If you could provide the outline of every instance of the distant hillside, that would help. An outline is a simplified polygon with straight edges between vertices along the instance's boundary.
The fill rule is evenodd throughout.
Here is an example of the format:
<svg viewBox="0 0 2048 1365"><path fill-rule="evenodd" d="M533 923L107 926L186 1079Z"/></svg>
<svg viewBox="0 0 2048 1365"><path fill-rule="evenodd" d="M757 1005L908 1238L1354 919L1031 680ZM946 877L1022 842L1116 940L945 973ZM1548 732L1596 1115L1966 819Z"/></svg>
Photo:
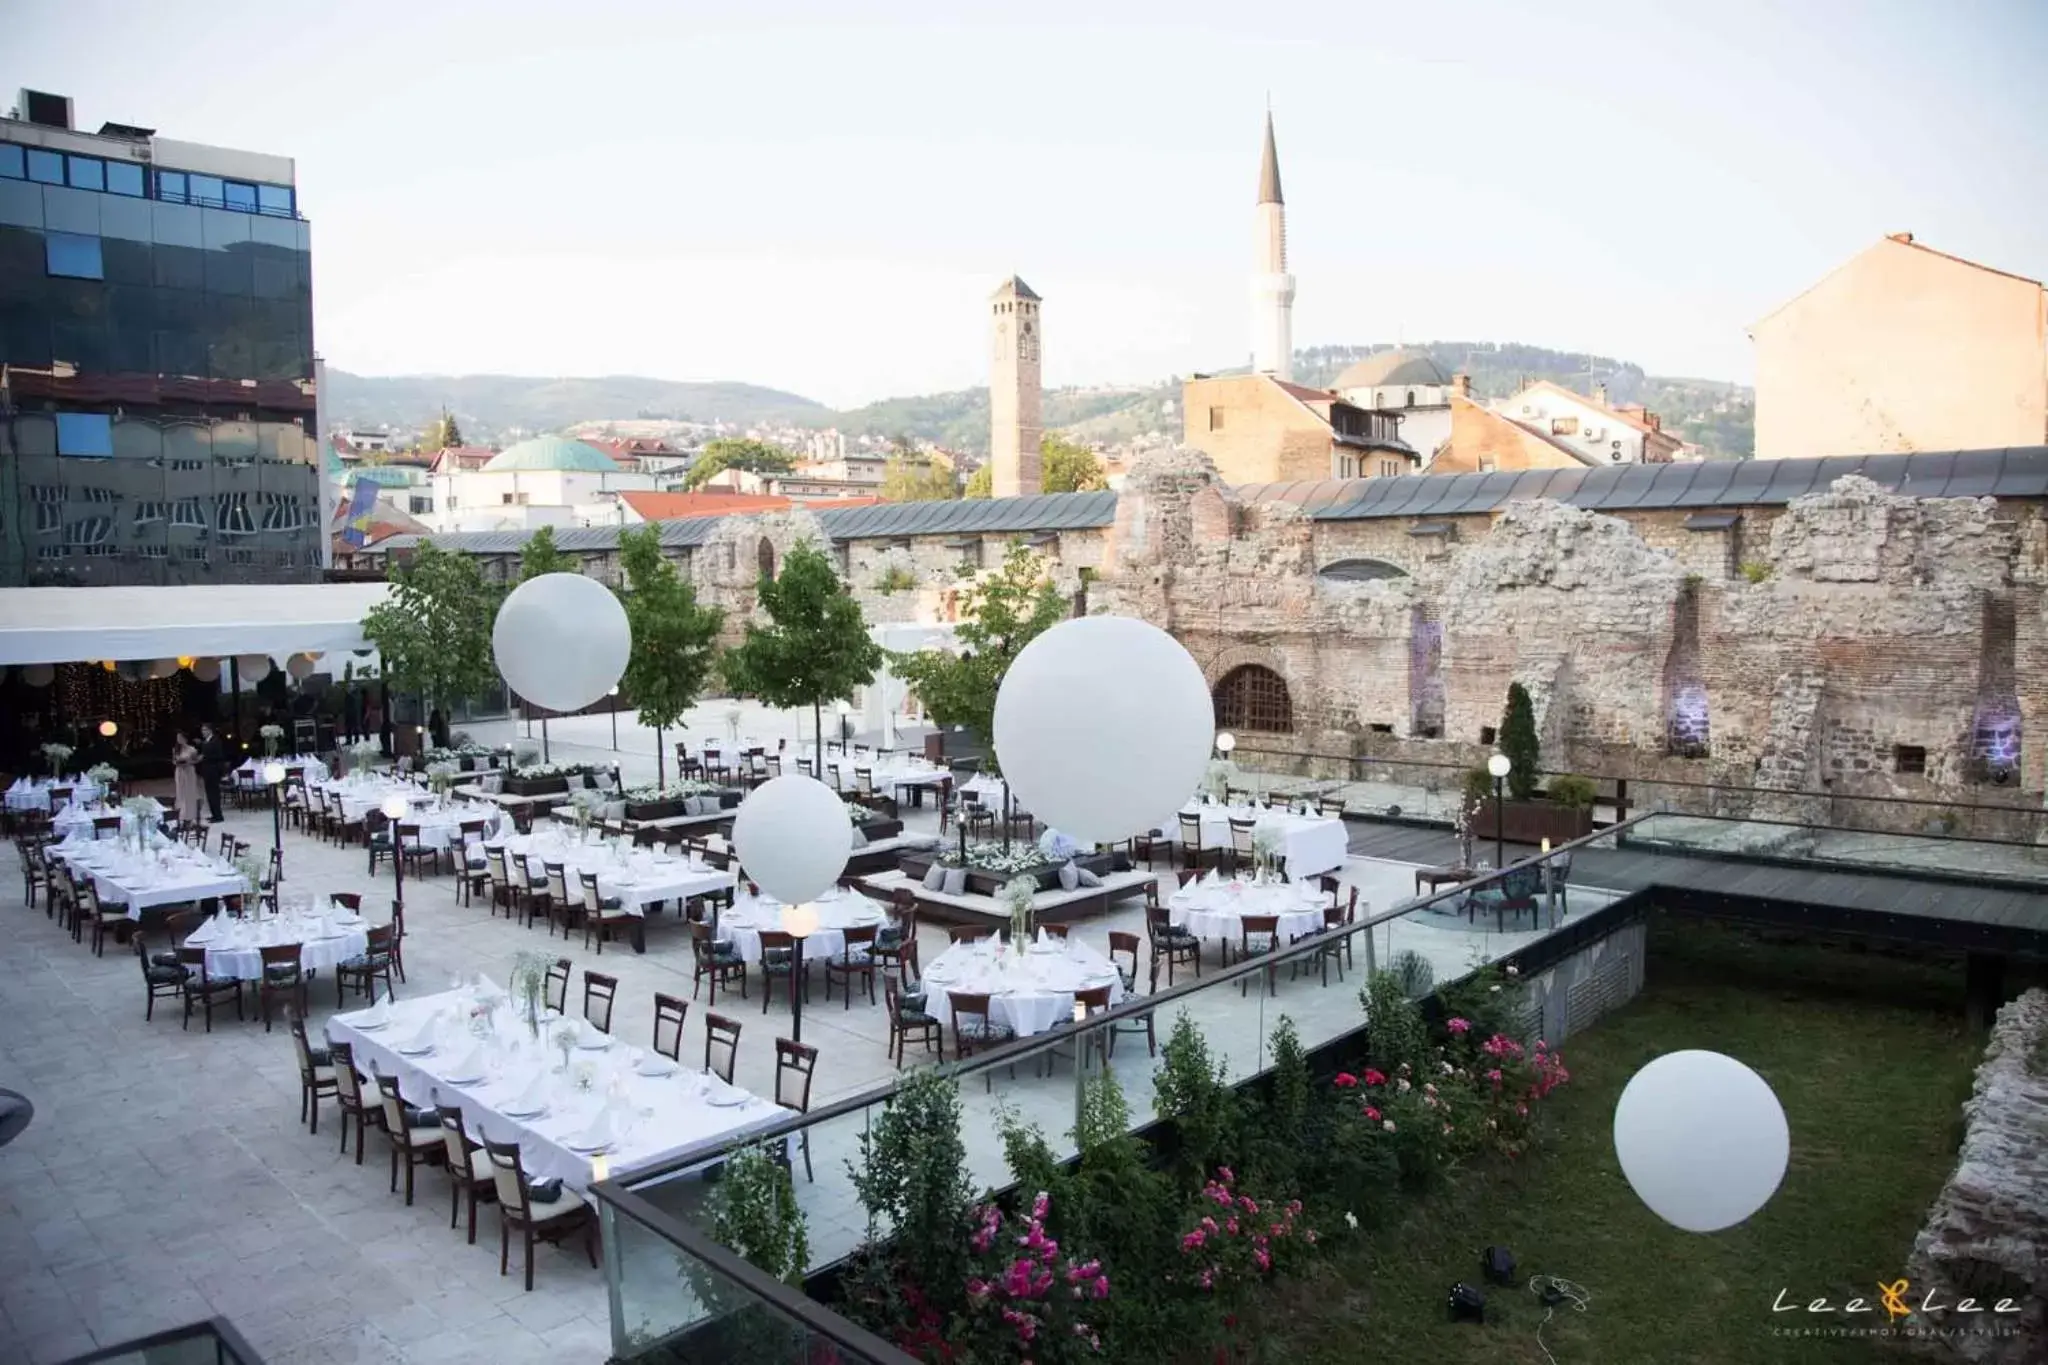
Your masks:
<svg viewBox="0 0 2048 1365"><path fill-rule="evenodd" d="M945 448L979 454L987 453L989 434L989 399L986 387L928 395L888 399L819 419L799 418L804 425L831 425L851 435L906 436L934 441ZM1088 431L1090 425L1148 405L1155 414L1161 396L1178 396L1177 385L1158 388L1068 388L1048 390L1043 396L1043 419L1047 430L1073 429L1085 439L1102 440L1123 439Z"/></svg>
<svg viewBox="0 0 2048 1365"><path fill-rule="evenodd" d="M480 441L555 430L580 421L599 419L661 418L746 424L771 421L830 423L832 411L813 400L778 390L736 382L686 383L631 376L584 378L543 378L493 375L365 377L330 368L321 398L322 417L330 425L417 429L447 408L454 414L467 440Z"/></svg>

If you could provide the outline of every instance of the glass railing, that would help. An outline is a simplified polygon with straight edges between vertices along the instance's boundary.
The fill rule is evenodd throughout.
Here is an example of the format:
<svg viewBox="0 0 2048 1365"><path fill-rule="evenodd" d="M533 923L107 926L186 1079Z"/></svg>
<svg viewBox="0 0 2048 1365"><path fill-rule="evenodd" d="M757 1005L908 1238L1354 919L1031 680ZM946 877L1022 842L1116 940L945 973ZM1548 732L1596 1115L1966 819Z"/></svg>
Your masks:
<svg viewBox="0 0 2048 1365"><path fill-rule="evenodd" d="M263 1361L225 1319L212 1319L109 1347L69 1360L65 1365L263 1365Z"/></svg>
<svg viewBox="0 0 2048 1365"><path fill-rule="evenodd" d="M1156 984L1149 979L1141 915L1131 930L1141 935L1137 991L1110 1010L947 1067L958 1082L967 1171L976 1188L999 1189L1011 1183L1000 1135L1006 1121L1035 1125L1057 1157L1071 1158L1083 1077L1108 1067L1125 1095L1134 1128L1152 1122L1160 1053L1179 1016L1187 1014L1232 1082L1248 1081L1271 1066L1275 1031L1286 1018L1310 1051L1359 1031L1367 1023L1359 993L1368 973L1383 968L1400 971L1416 996L1502 959L1536 961L1561 931L1584 924L1627 893L1590 884L1572 863L1579 852L1616 847L1615 831L1604 831L1537 860L1419 895L1415 865L1354 859L1345 868L1345 895L1354 883L1363 887L1354 923L1308 936L1251 960L1233 950L1223 966L1215 941L1204 943L1199 976L1189 964L1159 965ZM616 1355L630 1359L713 1331L730 1302L703 1290L704 1209L712 1174L731 1146L717 1142L593 1190L602 1203L625 1209L607 1246ZM797 1202L805 1212L811 1272L841 1261L888 1228L870 1228L850 1174L862 1165L863 1141L893 1095L893 1084L847 1097L762 1131L753 1140L787 1145ZM744 1363L795 1358L771 1354L692 1356ZM689 1228L698 1250L674 1246L677 1228Z"/></svg>
<svg viewBox="0 0 2048 1365"><path fill-rule="evenodd" d="M2048 845L1977 839L1947 834L1903 834L1761 819L1656 812L1632 821L1625 841L1631 850L1905 876L1926 880L1952 880L2048 890Z"/></svg>

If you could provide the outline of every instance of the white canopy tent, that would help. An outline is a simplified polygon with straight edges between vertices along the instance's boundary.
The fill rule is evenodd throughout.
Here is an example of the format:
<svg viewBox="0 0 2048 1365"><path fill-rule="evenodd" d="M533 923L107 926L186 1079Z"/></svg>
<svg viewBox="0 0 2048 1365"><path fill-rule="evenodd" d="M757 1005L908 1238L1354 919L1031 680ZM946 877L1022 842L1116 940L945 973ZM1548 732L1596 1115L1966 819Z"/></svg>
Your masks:
<svg viewBox="0 0 2048 1365"><path fill-rule="evenodd" d="M880 730L882 747L894 748L896 740L896 726L909 700L907 684L890 670L885 660L873 683L863 691L862 728L871 731ZM886 650L907 653L930 649L958 652L956 628L950 623L883 623L871 626L871 637Z"/></svg>
<svg viewBox="0 0 2048 1365"><path fill-rule="evenodd" d="M69 587L0 589L0 665L50 664L104 660L124 661L264 655L280 660L291 654L315 654L368 649L360 628L364 615L390 593L386 583L326 583L299 585L216 585L177 587Z"/></svg>

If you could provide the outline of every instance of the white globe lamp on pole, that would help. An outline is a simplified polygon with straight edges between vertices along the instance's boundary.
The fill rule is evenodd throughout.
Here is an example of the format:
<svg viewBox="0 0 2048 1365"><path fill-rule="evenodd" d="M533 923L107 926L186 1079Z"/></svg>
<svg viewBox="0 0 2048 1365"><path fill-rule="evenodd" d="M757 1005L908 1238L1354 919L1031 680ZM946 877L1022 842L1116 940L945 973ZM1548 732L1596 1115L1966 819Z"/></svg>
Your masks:
<svg viewBox="0 0 2048 1365"><path fill-rule="evenodd" d="M1504 753L1496 752L1487 759L1487 771L1493 777L1496 811L1496 869L1505 869L1504 846L1504 797L1503 784L1512 769L1512 761Z"/></svg>
<svg viewBox="0 0 2048 1365"><path fill-rule="evenodd" d="M282 880L281 791L286 775L285 765L273 758L262 768L262 777L272 793L274 836L274 863L278 880Z"/></svg>
<svg viewBox="0 0 2048 1365"><path fill-rule="evenodd" d="M387 818L395 881L395 905L402 913L403 893L403 848L398 835L398 821L408 813L409 804L404 794L393 792L384 797L379 808Z"/></svg>

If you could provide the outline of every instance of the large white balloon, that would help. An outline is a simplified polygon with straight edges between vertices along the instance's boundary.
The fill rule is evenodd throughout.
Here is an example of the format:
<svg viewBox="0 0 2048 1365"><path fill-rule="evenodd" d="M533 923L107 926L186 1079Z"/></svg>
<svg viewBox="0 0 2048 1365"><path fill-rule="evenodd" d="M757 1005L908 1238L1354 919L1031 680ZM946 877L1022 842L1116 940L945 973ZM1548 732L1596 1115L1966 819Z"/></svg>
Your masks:
<svg viewBox="0 0 2048 1365"><path fill-rule="evenodd" d="M268 655L252 654L237 657L236 662L239 683L247 685L262 682L272 670L272 660Z"/></svg>
<svg viewBox="0 0 2048 1365"><path fill-rule="evenodd" d="M1660 1218L1686 1231L1712 1232L1743 1222L1767 1203L1782 1180L1789 1159L1789 1130L1784 1110L1766 1080L1741 1062L1712 1051L1686 1050L1659 1056L1632 1076L1617 1103L1614 1118L1614 1145L1625 1177L1643 1202Z"/></svg>
<svg viewBox="0 0 2048 1365"><path fill-rule="evenodd" d="M819 781L799 774L785 774L756 787L741 803L733 823L733 845L745 873L768 894L789 905L812 900L833 886L844 870L851 852L851 827L842 798Z"/></svg>
<svg viewBox="0 0 2048 1365"><path fill-rule="evenodd" d="M619 681L630 657L631 633L623 608L609 589L578 573L552 573L533 578L515 588L498 610L492 635L496 666L514 691L529 703L558 712L574 712L603 698Z"/></svg>
<svg viewBox="0 0 2048 1365"><path fill-rule="evenodd" d="M287 673L295 680L302 680L310 676L315 671L315 658L309 654L300 653L290 656L286 666Z"/></svg>
<svg viewBox="0 0 2048 1365"><path fill-rule="evenodd" d="M165 679L173 676L180 670L180 666L176 658L164 658L153 661L150 667L149 676L153 679Z"/></svg>
<svg viewBox="0 0 2048 1365"><path fill-rule="evenodd" d="M203 682L216 682L221 674L221 662L218 658L200 657L195 659L190 670L196 680Z"/></svg>
<svg viewBox="0 0 2048 1365"><path fill-rule="evenodd" d="M1040 821L1084 843L1119 840L1164 825L1197 788L1206 770L1214 727L1212 702L1201 669L1177 641L1149 623L1130 617L1096 616L1065 621L1032 640L1013 661L999 690L994 713L994 742L1002 771L1018 801Z"/></svg>
<svg viewBox="0 0 2048 1365"><path fill-rule="evenodd" d="M22 679L27 685L38 688L48 686L54 681L55 671L53 665L46 663L38 663L25 666L22 670Z"/></svg>

